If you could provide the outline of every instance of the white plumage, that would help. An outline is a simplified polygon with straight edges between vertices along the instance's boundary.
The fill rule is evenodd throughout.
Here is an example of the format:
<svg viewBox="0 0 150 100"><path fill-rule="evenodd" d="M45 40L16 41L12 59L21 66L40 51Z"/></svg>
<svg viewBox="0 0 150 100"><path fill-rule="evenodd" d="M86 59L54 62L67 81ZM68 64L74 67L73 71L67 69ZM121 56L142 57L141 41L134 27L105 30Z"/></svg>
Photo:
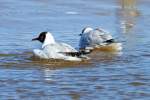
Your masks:
<svg viewBox="0 0 150 100"><path fill-rule="evenodd" d="M76 49L69 45L65 43L59 43L55 42L55 40L51 33L47 32L45 38L43 42L42 49L34 49L33 51L34 55L40 58L47 59L57 59L71 61L81 61L82 59L82 58L75 56L68 55L65 53L70 52L78 52ZM37 38L33 40L37 40L40 38Z"/></svg>

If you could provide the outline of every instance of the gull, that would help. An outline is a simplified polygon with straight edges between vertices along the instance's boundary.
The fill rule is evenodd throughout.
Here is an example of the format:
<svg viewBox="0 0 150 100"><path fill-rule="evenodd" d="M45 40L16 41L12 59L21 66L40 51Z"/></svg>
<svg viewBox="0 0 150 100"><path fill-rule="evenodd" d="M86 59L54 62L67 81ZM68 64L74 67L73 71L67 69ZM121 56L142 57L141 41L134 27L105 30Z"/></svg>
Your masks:
<svg viewBox="0 0 150 100"><path fill-rule="evenodd" d="M79 45L79 49L83 51L85 50L92 49L98 49L104 51L121 51L122 49L122 44L117 42L116 41L111 35L110 33L100 28L98 28L94 29L90 27L86 27L81 31L83 32L79 35L81 36L80 38Z"/></svg>
<svg viewBox="0 0 150 100"><path fill-rule="evenodd" d="M34 49L33 52L34 55L39 58L46 59L56 59L70 61L82 61L84 59L90 59L86 56L84 55L89 53L91 52L84 52L78 51L74 48L68 44L64 43L60 43L56 42L52 34L53 33L47 32L41 32L38 37L37 37L31 40L33 41L37 40L41 42L42 44L42 48L40 49Z"/></svg>

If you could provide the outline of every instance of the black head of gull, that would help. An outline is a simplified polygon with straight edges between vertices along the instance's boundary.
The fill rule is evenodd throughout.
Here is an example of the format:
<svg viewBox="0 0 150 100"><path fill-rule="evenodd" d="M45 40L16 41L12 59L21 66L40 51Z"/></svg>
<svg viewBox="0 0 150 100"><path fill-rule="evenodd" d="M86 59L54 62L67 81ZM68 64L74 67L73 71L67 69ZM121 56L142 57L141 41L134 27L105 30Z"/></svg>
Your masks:
<svg viewBox="0 0 150 100"><path fill-rule="evenodd" d="M36 40L40 41L43 45L42 47L43 47L49 44L54 44L55 42L55 40L53 36L50 32L41 32L39 36L36 38L32 39L32 41Z"/></svg>
<svg viewBox="0 0 150 100"><path fill-rule="evenodd" d="M38 40L39 41L42 43L44 43L44 42L46 38L46 34L49 32L41 32L39 36L35 38L32 39L32 41Z"/></svg>

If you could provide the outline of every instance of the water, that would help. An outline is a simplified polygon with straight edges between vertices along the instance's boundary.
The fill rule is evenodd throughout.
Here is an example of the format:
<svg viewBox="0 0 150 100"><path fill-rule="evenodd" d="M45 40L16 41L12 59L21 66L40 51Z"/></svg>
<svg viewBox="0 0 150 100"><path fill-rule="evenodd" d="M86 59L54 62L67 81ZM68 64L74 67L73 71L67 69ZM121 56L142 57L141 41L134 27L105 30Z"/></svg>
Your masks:
<svg viewBox="0 0 150 100"><path fill-rule="evenodd" d="M139 0L125 3L124 0L76 0L72 1L68 0L18 0L0 0L0 14L1 12L0 21L0 100L109 100L113 99L118 100L150 100L150 62L150 47L149 43L150 41L149 37L150 37L149 31L150 23L149 0ZM117 40L122 41L124 49L123 50L122 55L118 54L104 53L94 53L88 56L92 57L91 62L73 63L66 63L64 62L60 63L56 62L50 63L48 61L36 60L31 58L33 49L39 47L41 43L35 42L31 42L31 39L36 36L40 31L49 31L53 33L57 41L68 43L74 47L78 47L79 36L78 35L85 26L101 27L111 32L112 34Z"/></svg>

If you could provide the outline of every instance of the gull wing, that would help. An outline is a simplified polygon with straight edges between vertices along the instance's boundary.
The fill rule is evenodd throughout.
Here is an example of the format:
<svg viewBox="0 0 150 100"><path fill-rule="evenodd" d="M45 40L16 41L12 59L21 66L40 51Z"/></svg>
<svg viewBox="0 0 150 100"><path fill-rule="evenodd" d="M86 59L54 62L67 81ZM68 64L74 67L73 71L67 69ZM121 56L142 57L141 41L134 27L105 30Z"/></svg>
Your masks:
<svg viewBox="0 0 150 100"><path fill-rule="evenodd" d="M64 43L60 43L60 47L61 45L64 50L62 51L67 52L77 52L77 50L75 48L68 44Z"/></svg>
<svg viewBox="0 0 150 100"><path fill-rule="evenodd" d="M40 58L47 59L48 59L48 57L43 51L38 49L34 49L33 51L34 55Z"/></svg>

